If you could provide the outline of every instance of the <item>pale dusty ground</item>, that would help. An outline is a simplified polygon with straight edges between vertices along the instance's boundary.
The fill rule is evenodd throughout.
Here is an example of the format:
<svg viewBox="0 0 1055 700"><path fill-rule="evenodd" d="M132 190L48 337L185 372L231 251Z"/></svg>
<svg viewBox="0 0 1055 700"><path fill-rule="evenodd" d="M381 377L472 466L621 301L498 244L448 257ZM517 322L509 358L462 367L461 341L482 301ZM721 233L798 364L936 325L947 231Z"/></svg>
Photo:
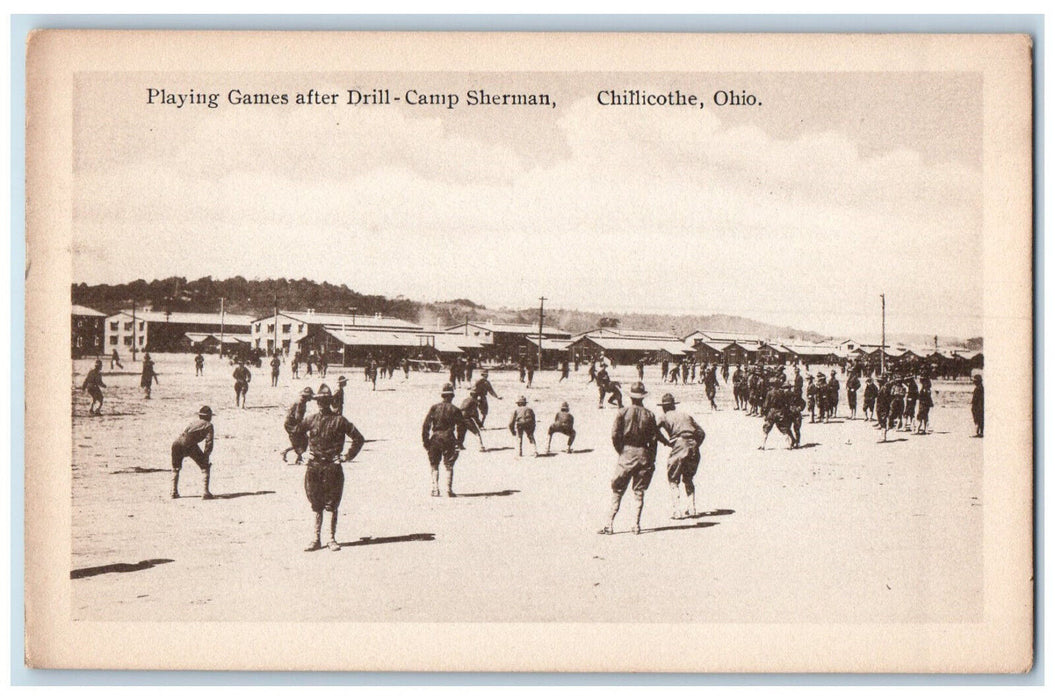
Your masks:
<svg viewBox="0 0 1055 700"><path fill-rule="evenodd" d="M661 385L655 367L645 370L651 409L664 391L671 390L708 431L697 481L699 520L673 522L664 471L666 448L646 500L640 537L625 533L633 517L625 506L613 537L598 536L609 500L608 479L615 457L608 438L615 409L599 410L584 370L559 386L557 372L539 373L535 388L525 391L514 373L491 375L503 401L493 400L484 441L498 452L478 453L471 435L456 467L455 500L429 498L428 464L419 440L422 419L446 375L413 373L405 384L400 373L371 393L359 370L349 370L345 413L370 441L347 471L338 535L343 551L305 553L313 519L302 488L303 467L282 464L284 411L305 384L318 388L319 378L293 380L284 366L279 388L271 388L268 368L255 369L247 410L234 409L231 366L207 356L206 377L194 378L191 355L155 357L161 383L150 402L141 398L136 367L126 360L126 374L108 374L104 416L87 417L88 395L74 391L72 569L89 575L72 580L73 619L81 620L818 622L946 622L978 620L982 612L982 440L972 439L968 386L938 383L931 436L893 435L897 441L879 445L880 433L861 420L803 426L804 449L791 452L775 430L766 452L758 452L762 421L732 410L729 386L719 389L719 413L704 407L703 388ZM519 393L526 393L539 418L541 439L561 400L570 401L579 433L576 454L517 459L506 425ZM181 476L182 500L170 500L169 447L203 403L217 411L212 491L221 498L202 502L200 472L188 459ZM164 559L153 566L98 573L79 570ZM628 389L634 368L620 366L614 374ZM78 387L90 362L76 361L74 381ZM325 380L335 387L338 369Z"/></svg>

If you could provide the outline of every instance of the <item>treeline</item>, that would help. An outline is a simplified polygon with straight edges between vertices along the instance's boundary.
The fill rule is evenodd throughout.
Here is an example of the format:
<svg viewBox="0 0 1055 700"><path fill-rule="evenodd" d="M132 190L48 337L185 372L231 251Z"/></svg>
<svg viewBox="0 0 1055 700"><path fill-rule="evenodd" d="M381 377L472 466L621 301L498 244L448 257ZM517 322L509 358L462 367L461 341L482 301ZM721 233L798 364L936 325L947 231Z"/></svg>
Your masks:
<svg viewBox="0 0 1055 700"><path fill-rule="evenodd" d="M353 306L357 315L381 314L419 323L427 328L446 327L468 321L538 324L538 308L512 309L491 309L464 298L428 303L356 292L344 284L319 283L308 279L277 279L249 280L238 276L227 279L173 277L148 282L141 279L129 283L113 285L73 284L71 290L72 302L110 314L133 306L171 312L219 312L222 297L227 312L258 317L270 313L276 303L280 308L292 310L314 309L319 312L350 313ZM576 333L602 327L669 332L684 336L698 329L750 334L762 338L782 338L821 341L823 336L728 315L682 315L598 313L546 308L545 324Z"/></svg>
<svg viewBox="0 0 1055 700"><path fill-rule="evenodd" d="M220 280L207 277L190 281L179 276L147 282L141 279L129 283L113 285L88 285L83 283L71 285L72 302L110 314L135 304L140 308L148 306L158 311L185 312L219 312L221 298L225 299L226 312L256 316L267 314L276 304L283 309L314 309L319 312L349 313L353 306L356 314L367 315L378 313L417 322L420 304L403 298L390 299L384 296L360 294L343 284L319 283L305 279L280 279L249 280L239 276Z"/></svg>

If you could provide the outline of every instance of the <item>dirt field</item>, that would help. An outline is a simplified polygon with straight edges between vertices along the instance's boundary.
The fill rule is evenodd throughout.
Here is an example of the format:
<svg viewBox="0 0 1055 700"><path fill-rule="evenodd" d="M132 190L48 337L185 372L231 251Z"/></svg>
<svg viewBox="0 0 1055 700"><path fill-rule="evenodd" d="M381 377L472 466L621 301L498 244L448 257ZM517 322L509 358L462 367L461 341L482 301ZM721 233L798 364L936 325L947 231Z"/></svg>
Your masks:
<svg viewBox="0 0 1055 700"><path fill-rule="evenodd" d="M312 532L312 515L303 491L303 467L283 464L279 454L288 444L281 420L302 387L321 383L318 377L292 379L285 365L278 388L270 388L269 368L255 369L246 410L235 409L230 365L209 355L204 377L194 377L192 355L155 356L161 382L148 402L138 388L139 363L103 377L109 386L102 417L88 417L88 395L73 391L72 617L77 620L429 621L854 622L945 622L979 620L982 612L982 440L972 439L968 384L937 383L930 436L891 433L891 443L862 420L803 426L803 449L790 452L776 430L760 453L761 421L732 410L731 387L720 385L718 413L704 407L703 387L661 385L657 368L646 368L649 409L670 390L708 431L697 481L698 520L673 520L665 473L666 447L646 498L640 537L626 532L632 521L627 497L614 537L595 534L606 518L614 453L608 440L615 409L597 410L595 385L587 385L585 369L560 385L555 371L537 374L535 387L526 391L512 372L491 375L502 402L493 399L484 438L490 452L479 453L471 434L457 464L454 499L431 499L428 464L420 442L420 425L446 375L399 372L372 392L359 369L331 369L325 381L333 387L342 371L349 378L345 413L369 440L357 460L345 465L346 483L338 530L342 551L303 552ZM541 440L562 399L570 402L579 434L575 454L518 458L506 426L518 394L526 394L539 417ZM188 459L181 475L181 499L170 500L169 446L204 403L214 408L213 501L201 501L201 472ZM631 366L613 372L627 390L635 376ZM91 362L78 360L73 380L78 388Z"/></svg>

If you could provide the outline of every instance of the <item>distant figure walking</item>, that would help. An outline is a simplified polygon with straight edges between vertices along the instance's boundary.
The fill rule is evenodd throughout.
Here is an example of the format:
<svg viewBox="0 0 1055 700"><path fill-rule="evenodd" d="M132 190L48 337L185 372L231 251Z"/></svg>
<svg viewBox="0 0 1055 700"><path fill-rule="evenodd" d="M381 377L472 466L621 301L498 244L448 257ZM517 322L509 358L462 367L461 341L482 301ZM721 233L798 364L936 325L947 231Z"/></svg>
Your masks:
<svg viewBox="0 0 1055 700"><path fill-rule="evenodd" d="M118 350L114 348L111 354L110 362L110 366L111 370L115 369L115 365L118 368L123 369L123 365L120 361Z"/></svg>
<svg viewBox="0 0 1055 700"><path fill-rule="evenodd" d="M245 402L250 382L252 377L251 373L245 365L244 360L239 360L238 364L232 375L235 381L236 407L246 408Z"/></svg>
<svg viewBox="0 0 1055 700"><path fill-rule="evenodd" d="M140 385L144 392L146 399L150 399L152 387L154 383L159 383L158 376L154 369L154 363L150 357L149 353L144 355L141 376Z"/></svg>
<svg viewBox="0 0 1055 700"><path fill-rule="evenodd" d="M984 389L981 374L974 376L973 380L974 384L974 388L971 405L972 415L976 428L975 436L981 438L984 434Z"/></svg>
<svg viewBox="0 0 1055 700"><path fill-rule="evenodd" d="M203 376L204 359L203 355L199 352L194 358L195 368L195 376Z"/></svg>
<svg viewBox="0 0 1055 700"><path fill-rule="evenodd" d="M282 362L279 354L277 351L270 362L271 370L271 387L277 387L280 374L280 370Z"/></svg>

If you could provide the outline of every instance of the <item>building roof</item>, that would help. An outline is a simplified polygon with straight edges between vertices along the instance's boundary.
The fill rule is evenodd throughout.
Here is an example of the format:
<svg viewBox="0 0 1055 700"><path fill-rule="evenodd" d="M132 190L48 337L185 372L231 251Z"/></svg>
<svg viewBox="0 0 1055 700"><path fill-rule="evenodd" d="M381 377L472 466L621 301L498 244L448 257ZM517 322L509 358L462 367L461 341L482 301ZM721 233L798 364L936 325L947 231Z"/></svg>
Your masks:
<svg viewBox="0 0 1055 700"><path fill-rule="evenodd" d="M343 329L339 327L324 326L324 332L328 334L343 344L353 346L423 347L429 345L425 337L415 332L385 331L362 329L351 330L350 328Z"/></svg>
<svg viewBox="0 0 1055 700"><path fill-rule="evenodd" d="M552 350L555 351L563 351L567 349L572 342L571 339L560 339L543 337L541 346L544 351ZM538 346L540 340L536 337L527 336L526 340L533 345Z"/></svg>
<svg viewBox="0 0 1055 700"><path fill-rule="evenodd" d="M213 324L217 326L221 325L221 314L217 313L169 312L151 310L136 310L135 319L155 323L198 324ZM222 323L226 326L251 326L252 318L245 315L224 313ZM132 318L132 310L123 310L107 318L123 315Z"/></svg>
<svg viewBox="0 0 1055 700"><path fill-rule="evenodd" d="M84 306L72 304L71 315L78 316L106 317L106 314Z"/></svg>
<svg viewBox="0 0 1055 700"><path fill-rule="evenodd" d="M696 343L695 347L707 347L720 353L724 352L726 348L730 346L733 342L720 341L704 340Z"/></svg>
<svg viewBox="0 0 1055 700"><path fill-rule="evenodd" d="M691 333L682 337L682 340L687 340L695 336L700 336L705 339L713 341L728 342L743 342L758 343L760 340L758 336L753 334L739 333L728 331L719 331L703 330L697 329Z"/></svg>
<svg viewBox="0 0 1055 700"><path fill-rule="evenodd" d="M976 357L981 356L985 357L982 351L960 351L958 350L954 352L955 356L968 360L974 359Z"/></svg>
<svg viewBox="0 0 1055 700"><path fill-rule="evenodd" d="M596 337L586 336L579 341L584 339L596 344L604 350L620 351L627 350L634 351L657 352L663 350L675 355L685 354L693 349L679 342L674 342L644 338L604 337Z"/></svg>
<svg viewBox="0 0 1055 700"><path fill-rule="evenodd" d="M588 337L599 337L632 338L666 341L681 343L682 339L678 336L660 331L627 329L606 327L590 330L583 334Z"/></svg>
<svg viewBox="0 0 1055 700"><path fill-rule="evenodd" d="M381 328L399 330L421 330L422 326L413 322L377 314L372 315L324 313L311 310L299 311L294 311L279 309L279 315L309 325L321 325L329 327ZM274 313L252 319L252 323L274 319Z"/></svg>
<svg viewBox="0 0 1055 700"><path fill-rule="evenodd" d="M222 336L224 345L242 343L247 344L251 343L251 336L242 334L226 333ZM188 332L184 335L193 343L199 343L211 339L220 342L219 334L205 333Z"/></svg>
<svg viewBox="0 0 1055 700"><path fill-rule="evenodd" d="M496 332L521 335L529 335L533 334L537 337L539 329L537 324L522 324L470 321L467 325L489 332ZM558 328L543 325L542 332L543 336L561 336L568 338L571 334ZM446 328L447 332L466 327L466 321Z"/></svg>

